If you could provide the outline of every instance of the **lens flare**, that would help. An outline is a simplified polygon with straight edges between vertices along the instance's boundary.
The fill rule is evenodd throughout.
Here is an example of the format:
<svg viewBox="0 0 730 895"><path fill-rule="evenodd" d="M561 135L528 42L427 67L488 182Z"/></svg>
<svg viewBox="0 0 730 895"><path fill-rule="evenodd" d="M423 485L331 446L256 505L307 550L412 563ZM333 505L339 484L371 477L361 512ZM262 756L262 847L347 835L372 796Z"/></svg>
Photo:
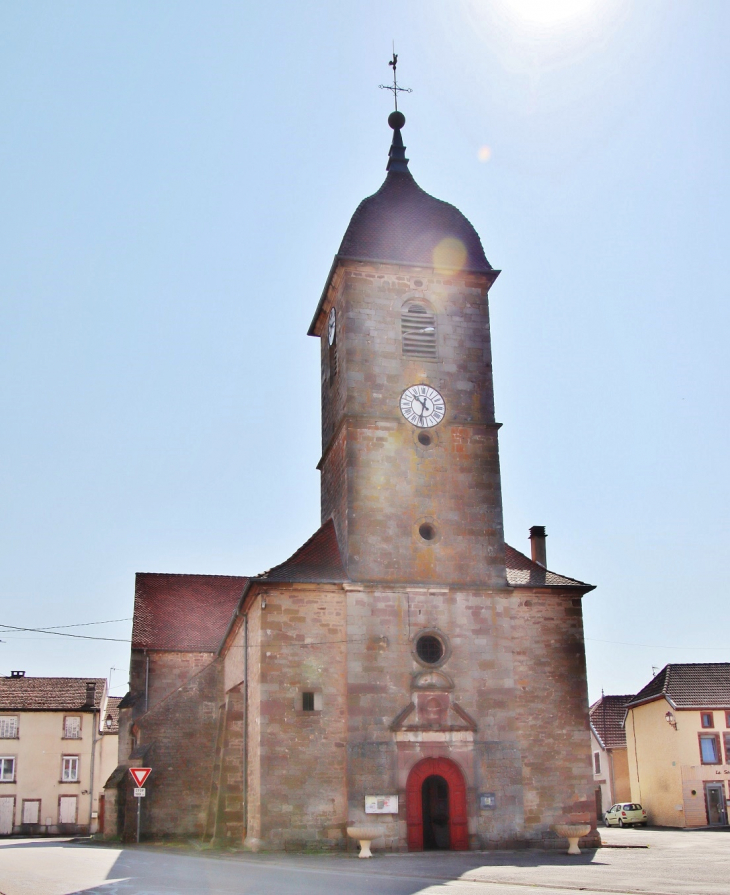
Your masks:
<svg viewBox="0 0 730 895"><path fill-rule="evenodd" d="M467 258L467 250L461 240L451 237L447 237L440 241L433 250L433 264L438 274L451 274L459 271L463 268Z"/></svg>
<svg viewBox="0 0 730 895"><path fill-rule="evenodd" d="M478 158L480 162L487 162L491 159L492 153L491 147L485 144L480 147L477 154Z"/></svg>

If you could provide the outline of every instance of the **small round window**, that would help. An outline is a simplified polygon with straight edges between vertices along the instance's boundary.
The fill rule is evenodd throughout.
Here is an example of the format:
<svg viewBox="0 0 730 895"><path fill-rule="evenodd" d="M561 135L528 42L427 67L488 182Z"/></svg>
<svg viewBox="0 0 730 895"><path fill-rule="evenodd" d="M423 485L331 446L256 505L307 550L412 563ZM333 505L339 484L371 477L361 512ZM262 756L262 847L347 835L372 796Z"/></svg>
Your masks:
<svg viewBox="0 0 730 895"><path fill-rule="evenodd" d="M422 636L417 640L416 647L417 656L425 663L430 664L437 664L442 658L444 654L444 646L440 639L433 635L428 634Z"/></svg>

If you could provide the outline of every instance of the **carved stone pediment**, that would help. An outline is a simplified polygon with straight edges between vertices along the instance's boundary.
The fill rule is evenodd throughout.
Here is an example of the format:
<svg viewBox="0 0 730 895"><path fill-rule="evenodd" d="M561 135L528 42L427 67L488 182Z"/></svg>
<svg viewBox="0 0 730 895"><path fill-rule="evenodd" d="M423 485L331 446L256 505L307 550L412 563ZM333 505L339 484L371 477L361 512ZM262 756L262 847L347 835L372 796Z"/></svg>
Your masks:
<svg viewBox="0 0 730 895"><path fill-rule="evenodd" d="M439 692L424 688L424 690L414 692L412 701L399 712L390 725L391 731L477 731L477 725L474 719L450 697L449 692Z"/></svg>
<svg viewBox="0 0 730 895"><path fill-rule="evenodd" d="M430 690L449 691L454 689L454 682L450 676L441 671L433 670L429 670L415 674L412 679L411 686L411 690Z"/></svg>

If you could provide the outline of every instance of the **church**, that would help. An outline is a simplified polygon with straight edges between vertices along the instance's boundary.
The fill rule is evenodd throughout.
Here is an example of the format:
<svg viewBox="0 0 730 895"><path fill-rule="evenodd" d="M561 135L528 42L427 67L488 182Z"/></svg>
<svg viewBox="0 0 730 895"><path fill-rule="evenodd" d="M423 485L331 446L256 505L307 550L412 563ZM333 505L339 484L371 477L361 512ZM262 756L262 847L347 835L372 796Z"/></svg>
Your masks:
<svg viewBox="0 0 730 895"><path fill-rule="evenodd" d="M411 173L402 136L406 118L397 110L387 119L393 135L381 189L361 202L351 218L315 309L308 334L321 344L321 528L287 560L256 576L137 574L129 690L120 707L119 765L106 783L105 835L136 836L137 809L129 767L152 767L141 809L142 839L197 837L252 849L353 848L345 828L364 821L382 831L373 846L392 850L463 849L558 845L552 824L591 823L587 844L598 844L592 774L581 598L594 587L547 569L544 526L531 528L529 556L504 543L498 440L493 394L489 293L497 278L474 227L457 208L424 192Z"/></svg>

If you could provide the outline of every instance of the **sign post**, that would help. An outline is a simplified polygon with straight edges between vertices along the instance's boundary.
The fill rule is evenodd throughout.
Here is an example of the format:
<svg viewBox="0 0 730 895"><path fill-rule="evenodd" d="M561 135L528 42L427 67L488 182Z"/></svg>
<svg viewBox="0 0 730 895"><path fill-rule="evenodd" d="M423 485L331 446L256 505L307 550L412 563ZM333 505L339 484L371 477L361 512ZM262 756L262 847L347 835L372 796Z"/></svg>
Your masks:
<svg viewBox="0 0 730 895"><path fill-rule="evenodd" d="M141 799L146 796L146 789L143 787L145 782L151 772L152 768L129 768L130 772L136 784L134 791L134 795L137 800L137 825L136 842L140 843L141 807Z"/></svg>

